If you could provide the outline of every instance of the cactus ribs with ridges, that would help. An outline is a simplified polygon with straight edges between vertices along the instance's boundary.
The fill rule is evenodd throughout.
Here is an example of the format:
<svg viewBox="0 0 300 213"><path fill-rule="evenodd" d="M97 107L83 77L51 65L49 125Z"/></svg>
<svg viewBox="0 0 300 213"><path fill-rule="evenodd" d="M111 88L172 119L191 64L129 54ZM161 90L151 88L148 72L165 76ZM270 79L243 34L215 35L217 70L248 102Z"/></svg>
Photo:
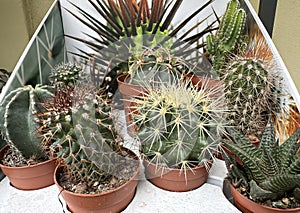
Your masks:
<svg viewBox="0 0 300 213"><path fill-rule="evenodd" d="M224 119L225 118L224 101L221 96L216 95L220 90L220 85L215 85L210 88L206 87L208 82L204 80L200 89L188 81L184 83L162 85L158 88L149 88L140 96L132 99L134 106L133 112L134 123L138 128L137 136L141 143L141 150L143 155L149 160L164 166L186 170L196 165L200 165L208 161L216 150L220 141L220 136L223 132L226 123Z"/></svg>
<svg viewBox="0 0 300 213"><path fill-rule="evenodd" d="M244 9L240 8L239 0L231 0L227 5L225 12L222 18L216 35L211 34L207 36L207 50L212 58L213 69L221 78L224 74L224 67L230 60L233 55L238 55L246 47L247 43L247 37L245 34L246 17L246 13Z"/></svg>
<svg viewBox="0 0 300 213"><path fill-rule="evenodd" d="M10 92L2 101L0 107L0 117L1 121L0 123L1 133L10 148L11 157L8 156L7 163L12 166L25 165L29 164L29 158L31 161L33 157L36 159L45 159L47 157L41 148L41 141L39 137L39 133L35 130L39 127L35 114L40 113L43 109L40 103L47 99L52 97L51 88L47 86L36 85L35 87L29 85L27 86L20 87ZM14 162L14 158L18 161L19 162Z"/></svg>
<svg viewBox="0 0 300 213"><path fill-rule="evenodd" d="M119 171L119 168L128 163L134 168L137 164L127 152L123 150L121 144L122 140L114 126L113 117L111 113L111 104L109 99L105 98L101 92L95 88L93 84L88 81L81 82L77 77L77 80L69 84L68 80L62 82L56 88L54 99L44 102L43 105L45 111L37 115L39 122L41 126L39 130L42 136L43 143L45 147L50 147L51 154L61 159L70 176L73 180L90 183L106 181L111 178L114 177L126 180L132 176L133 174L124 170ZM78 74L77 69L73 70L75 75ZM73 76L69 72L67 76ZM54 78L53 82L58 82Z"/></svg>

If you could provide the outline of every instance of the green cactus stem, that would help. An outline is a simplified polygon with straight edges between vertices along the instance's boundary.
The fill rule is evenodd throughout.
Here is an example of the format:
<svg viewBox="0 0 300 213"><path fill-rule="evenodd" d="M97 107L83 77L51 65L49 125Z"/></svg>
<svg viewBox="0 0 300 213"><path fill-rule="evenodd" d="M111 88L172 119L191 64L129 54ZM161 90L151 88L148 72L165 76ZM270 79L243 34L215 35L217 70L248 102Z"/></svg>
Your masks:
<svg viewBox="0 0 300 213"><path fill-rule="evenodd" d="M5 97L0 106L1 132L3 136L7 143L15 154L24 162L34 155L38 157L46 157L40 145L41 141L37 132L38 124L36 120L35 115L44 109L39 104L46 99L52 97L52 94L49 90L49 86L44 86L38 85L34 87L29 85L22 87L18 88L12 91Z"/></svg>
<svg viewBox="0 0 300 213"><path fill-rule="evenodd" d="M51 152L56 156L61 159L70 172L81 180L86 182L93 181L104 181L113 176L123 175L117 169L121 162L133 160L126 157L120 148L122 140L119 135L114 126L110 103L107 99L100 95L99 91L95 91L92 85L80 84L71 89L68 87L60 87L55 94L54 102L45 104L46 111L39 116L40 123L45 125L40 129L45 143L50 144ZM65 97L73 97L70 99Z"/></svg>
<svg viewBox="0 0 300 213"><path fill-rule="evenodd" d="M216 85L212 88L207 88L207 81L204 81L203 87L199 89L188 82L179 84L168 84L154 89L148 88L146 92L141 97L137 97L132 100L135 106L133 112L134 123L139 129L137 135L141 143L141 149L144 156L150 160L164 166L187 169L192 166L199 165L206 162L211 158L211 154L215 151L219 144L220 134L222 134L226 123L224 114L226 113L222 96L217 95L221 85Z"/></svg>
<svg viewBox="0 0 300 213"><path fill-rule="evenodd" d="M87 80L87 74L85 74L81 66L75 64L70 62L66 62L68 63L63 63L56 66L51 72L49 78L51 84L57 87L62 85L69 86L75 86L75 83L79 81L80 80Z"/></svg>
<svg viewBox="0 0 300 213"><path fill-rule="evenodd" d="M253 59L236 58L227 68L227 72L224 76L226 104L231 111L228 119L231 125L236 126L245 134L248 135L254 134L259 138L266 124L267 118L274 105L275 101L272 96L273 88L274 87L273 80L266 69L261 61Z"/></svg>
<svg viewBox="0 0 300 213"><path fill-rule="evenodd" d="M188 63L179 57L174 56L169 49L163 47L155 49L151 49L145 48L141 53L136 54L134 58L129 59L129 69L128 73L130 74L130 83L132 84L144 86L150 85L154 85L158 83L169 83L174 82L178 79L182 78L184 74L188 74L189 70L188 67Z"/></svg>

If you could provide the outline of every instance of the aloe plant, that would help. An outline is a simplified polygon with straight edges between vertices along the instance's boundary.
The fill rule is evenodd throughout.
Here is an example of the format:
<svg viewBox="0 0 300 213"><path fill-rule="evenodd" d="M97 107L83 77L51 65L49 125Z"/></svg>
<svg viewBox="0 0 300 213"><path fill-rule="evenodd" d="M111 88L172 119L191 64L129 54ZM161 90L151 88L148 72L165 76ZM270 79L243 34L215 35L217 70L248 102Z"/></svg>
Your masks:
<svg viewBox="0 0 300 213"><path fill-rule="evenodd" d="M245 136L238 131L233 129L228 129L231 142L225 141L224 143L227 148L233 152L236 156L240 158L243 164L239 165L232 159L225 157L228 168L228 177L236 187L240 186L244 187L251 198L256 201L263 201L269 199L273 200L280 199L287 195L289 193L294 193L295 198L299 199L300 175L300 155L298 152L300 145L299 141L300 133L300 127L284 142L281 145L276 138L275 131L271 119L268 126L264 130L259 146L255 147ZM274 202L274 207L279 207L284 208L284 204L280 202Z"/></svg>
<svg viewBox="0 0 300 213"><path fill-rule="evenodd" d="M151 1L143 0L138 3L136 0L118 0L120 1L104 0L96 1L88 0L91 6L98 13L93 16L84 9L72 4L80 12L81 16L74 14L71 10L67 10L75 17L98 35L99 37L88 35L89 39L85 39L70 35L66 35L85 44L91 49L91 52L80 49L78 53L73 53L85 59L94 58L97 63L104 67L102 72L103 81L101 87L113 93L117 90L117 76L129 70L128 58L134 58L136 52L146 48L152 49L160 46L171 49L177 49L174 54L178 54L183 58L189 57L195 53L194 58L197 54L197 50L206 45L201 39L206 34L214 30L214 21L202 30L196 33L192 34L197 27L206 21L209 16L204 17L188 29L183 30L186 26L202 12L212 4L213 0L209 0L202 5L179 23L177 26L173 26L172 21L184 0L176 0L172 1L162 0L153 0ZM99 19L104 19L107 24L103 24ZM190 50L193 45L193 51Z"/></svg>
<svg viewBox="0 0 300 213"><path fill-rule="evenodd" d="M191 85L189 81L183 83L175 83L163 84L156 88L148 87L146 91L139 96L132 99L133 106L132 115L134 119L134 124L138 129L137 136L141 143L141 150L143 155L149 160L164 166L186 170L191 167L205 163L210 160L213 154L217 149L220 143L220 137L224 132L224 128L226 124L225 118L226 111L223 104L222 96L217 96L221 85L214 85L213 88L209 88L206 80L200 89L196 86Z"/></svg>

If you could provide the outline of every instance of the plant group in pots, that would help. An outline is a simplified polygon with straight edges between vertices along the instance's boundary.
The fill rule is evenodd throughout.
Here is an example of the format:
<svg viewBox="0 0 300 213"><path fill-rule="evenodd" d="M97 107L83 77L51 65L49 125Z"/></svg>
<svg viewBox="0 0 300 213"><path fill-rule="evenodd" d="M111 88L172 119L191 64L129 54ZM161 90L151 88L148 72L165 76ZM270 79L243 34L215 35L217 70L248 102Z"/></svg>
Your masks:
<svg viewBox="0 0 300 213"><path fill-rule="evenodd" d="M88 79L84 74L80 76L77 72L69 73L53 73L51 76L56 85L55 87L54 98L43 103L45 111L38 115L39 122L44 125L39 129L46 143L50 144L50 152L59 159L60 163L55 170L54 180L58 188L70 211L75 212L119 212L125 208L133 199L138 181L138 176L140 168L138 156L122 145L123 141L115 127L110 102ZM68 79L74 79L71 81L65 81Z"/></svg>
<svg viewBox="0 0 300 213"><path fill-rule="evenodd" d="M220 144L220 138L224 131L226 124L225 116L226 112L222 96L215 96L219 91L221 85L215 85L215 87L206 87L204 83L200 89L189 81L182 82L178 81L177 83L162 84L158 87L154 88L149 86L143 94L131 99L134 104L133 117L134 124L138 127L137 136L140 143L140 151L142 156L145 169L146 178L155 185L161 188L171 191L188 191L197 188L206 182L208 175L208 171L213 160L214 155Z"/></svg>
<svg viewBox="0 0 300 213"><path fill-rule="evenodd" d="M239 131L232 129L228 131L232 142L224 142L226 147L242 160L242 165L236 163L235 158L224 158L228 167L228 179L230 183L231 192L236 206L243 212L300 212L300 177L299 168L300 162L299 147L300 127L286 140L281 145L276 137L273 123L270 119L268 125L264 130L260 144L257 148L243 135Z"/></svg>
<svg viewBox="0 0 300 213"><path fill-rule="evenodd" d="M286 120L290 120L293 114L292 110L291 98L286 89L284 80L278 71L277 62L266 41L261 33L251 29L251 26L247 26L247 15L244 9L242 9L238 0L231 0L228 4L217 31L215 35L209 35L207 38L207 49L212 61L213 70L224 84L225 101L229 111L227 119L230 125L235 127L252 142L255 146L259 146L263 131L268 122L269 115L276 121L275 124L276 131L281 136L280 140L283 141L285 137L289 135L286 127L287 123ZM224 154L234 156L234 155L226 146L222 146ZM237 162L241 163L240 159L236 157Z"/></svg>
<svg viewBox="0 0 300 213"><path fill-rule="evenodd" d="M53 97L50 91L50 87L38 85L34 86L28 85L26 86L20 87L12 91L5 97L1 103L0 108L1 119L0 124L1 134L7 145L2 148L0 152L0 165L3 172L9 179L11 184L18 189L29 190L33 190L43 188L54 184L53 175L56 164L56 160L52 158L45 153L38 133L36 130L39 125L35 118L35 114L40 112L43 110L40 104L42 100Z"/></svg>

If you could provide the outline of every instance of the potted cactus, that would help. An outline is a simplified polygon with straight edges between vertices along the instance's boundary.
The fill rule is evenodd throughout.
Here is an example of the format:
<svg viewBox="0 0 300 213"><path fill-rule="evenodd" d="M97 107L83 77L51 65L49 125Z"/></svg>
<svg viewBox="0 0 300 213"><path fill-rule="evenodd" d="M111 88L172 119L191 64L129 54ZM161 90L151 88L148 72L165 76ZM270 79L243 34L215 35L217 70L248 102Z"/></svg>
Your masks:
<svg viewBox="0 0 300 213"><path fill-rule="evenodd" d="M278 125L275 126L285 125L282 121L288 119L290 115L288 107L282 107L282 103L286 104L290 98L289 94L286 90L284 80L280 74L274 57L265 39L261 33L252 29L246 25L247 14L240 6L239 0L231 0L228 4L220 23L219 28L216 34L207 36L207 49L212 61L213 70L224 84L225 102L230 112L227 118L230 125L234 126L251 140L254 144L258 145L264 129L268 121L268 116L277 117Z"/></svg>
<svg viewBox="0 0 300 213"><path fill-rule="evenodd" d="M136 154L122 146L123 141L115 127L110 104L106 96L101 93L88 78L80 67L70 64L63 64L50 75L50 80L55 87L54 98L42 103L45 111L37 116L38 120L41 125L39 130L42 135L43 141L49 148L49 152L58 158L60 163L55 170L54 180L67 204L69 209L73 212L89 212L93 211L110 212L118 212L124 209L130 202L134 196L138 180L137 179L140 167L138 158Z"/></svg>
<svg viewBox="0 0 300 213"><path fill-rule="evenodd" d="M44 99L51 98L52 94L47 86L36 85L35 87L29 85L27 86L20 87L10 92L2 101L0 107L1 118L0 127L2 136L7 145L2 148L0 154L1 168L4 174L7 175L12 185L17 188L27 190L39 189L54 184L53 178L52 178L56 164L56 160L46 155L42 147L41 140L37 131L34 131L38 128L38 124L35 118L35 114L41 112L43 109L39 103Z"/></svg>
<svg viewBox="0 0 300 213"><path fill-rule="evenodd" d="M133 198L137 184L137 178L139 170L139 162L137 156L132 152L122 147L122 140L118 135L113 123L110 106L105 99L91 92L90 88L86 89L82 87L73 91L61 89L56 95L58 99L62 97L67 93L75 98L71 106L62 100L58 101L60 105L58 108L54 103L46 115L45 119L49 121L48 126L48 133L55 133L59 138L51 145L51 150L61 161L54 176L56 185L58 186L70 210L74 212L88 212L93 211L118 212L125 208ZM57 115L49 118L48 115L53 113ZM61 91L64 95L58 95ZM111 202L104 202L109 199Z"/></svg>
<svg viewBox="0 0 300 213"><path fill-rule="evenodd" d="M206 181L213 158L220 144L220 138L224 131L226 123L225 117L226 111L224 104L223 96L218 93L221 91L221 85L215 85L214 88L207 86L207 81L202 84L200 88L189 81L175 83L163 84L156 88L148 87L146 91L132 99L133 107L132 115L134 123L137 127L137 137L140 143L140 151L144 161L146 177L155 185L167 190L174 191L188 191L199 187Z"/></svg>
<svg viewBox="0 0 300 213"><path fill-rule="evenodd" d="M242 165L236 163L235 158L224 157L228 168L228 175L227 179L229 182L232 195L236 205L241 211L246 212L300 212L300 190L299 161L300 163L299 147L300 127L284 142L280 144L276 137L273 122L269 119L269 124L264 130L259 147L255 147L247 138L238 131L233 129L228 131L231 142L225 141L225 146L241 159Z"/></svg>

